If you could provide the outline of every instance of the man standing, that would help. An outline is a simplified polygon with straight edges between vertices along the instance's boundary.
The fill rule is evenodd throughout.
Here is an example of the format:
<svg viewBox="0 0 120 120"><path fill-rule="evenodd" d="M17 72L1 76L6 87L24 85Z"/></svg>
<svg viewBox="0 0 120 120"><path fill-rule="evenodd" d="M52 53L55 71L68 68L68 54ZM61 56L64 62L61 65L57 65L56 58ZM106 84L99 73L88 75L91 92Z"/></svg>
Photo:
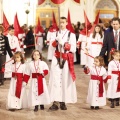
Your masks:
<svg viewBox="0 0 120 120"><path fill-rule="evenodd" d="M111 24L113 28L113 29L105 33L103 42L103 46L100 53L100 56L103 56L105 58L106 57L106 65L108 65L108 59L111 48L116 48L114 49L120 50L120 19L115 17L115 19L114 17L111 21ZM105 55L106 53L106 56Z"/></svg>
<svg viewBox="0 0 120 120"><path fill-rule="evenodd" d="M8 29L9 33L8 31L8 35L7 35L10 47L13 54L18 51L21 51L20 46L18 40L19 39L15 36L14 35L14 27L12 26L11 25ZM5 71L4 78L11 78L11 65L13 62L14 61L10 61L11 62L6 63L5 67ZM6 61L9 61L10 60L10 58L8 54L8 52L6 56Z"/></svg>
<svg viewBox="0 0 120 120"><path fill-rule="evenodd" d="M56 33L56 37L52 44L52 46L56 49L52 60L51 67L49 82L49 87L50 99L53 104L53 105L48 109L52 111L57 110L59 109L59 103L60 105L60 109L62 110L67 110L66 103L73 103L77 102L77 98L76 87L75 80L74 65L74 54L76 50L76 41L75 34L71 33L66 29L67 21L65 17L61 17L60 20L60 31Z"/></svg>
<svg viewBox="0 0 120 120"><path fill-rule="evenodd" d="M9 45L8 38L7 37L3 35L3 26L0 25L0 82L1 84L0 85L3 85L4 83L4 68L3 70L4 66L2 65L4 65L6 58L7 51L9 55L11 58L13 56Z"/></svg>

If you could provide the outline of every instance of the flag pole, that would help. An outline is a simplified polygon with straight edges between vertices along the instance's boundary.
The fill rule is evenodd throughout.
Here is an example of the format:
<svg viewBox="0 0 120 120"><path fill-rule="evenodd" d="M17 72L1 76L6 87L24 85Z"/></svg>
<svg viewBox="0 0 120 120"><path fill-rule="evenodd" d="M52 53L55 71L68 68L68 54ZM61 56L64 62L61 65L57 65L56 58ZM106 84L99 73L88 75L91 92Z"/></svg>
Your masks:
<svg viewBox="0 0 120 120"><path fill-rule="evenodd" d="M60 67L62 67L62 45L58 45L60 46ZM59 33L61 33L60 26L60 6L58 4L58 12L59 24Z"/></svg>

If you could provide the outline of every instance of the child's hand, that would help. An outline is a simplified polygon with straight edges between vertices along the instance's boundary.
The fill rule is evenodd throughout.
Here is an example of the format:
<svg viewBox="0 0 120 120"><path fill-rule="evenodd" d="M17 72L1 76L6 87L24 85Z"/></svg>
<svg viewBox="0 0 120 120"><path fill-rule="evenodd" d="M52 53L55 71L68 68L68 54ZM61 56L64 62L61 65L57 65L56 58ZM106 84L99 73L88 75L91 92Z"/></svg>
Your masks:
<svg viewBox="0 0 120 120"><path fill-rule="evenodd" d="M26 86L26 82L23 81L22 83L22 87L25 87Z"/></svg>
<svg viewBox="0 0 120 120"><path fill-rule="evenodd" d="M98 79L97 84L100 84L100 81Z"/></svg>
<svg viewBox="0 0 120 120"><path fill-rule="evenodd" d="M108 79L107 82L109 85L111 83L111 79Z"/></svg>

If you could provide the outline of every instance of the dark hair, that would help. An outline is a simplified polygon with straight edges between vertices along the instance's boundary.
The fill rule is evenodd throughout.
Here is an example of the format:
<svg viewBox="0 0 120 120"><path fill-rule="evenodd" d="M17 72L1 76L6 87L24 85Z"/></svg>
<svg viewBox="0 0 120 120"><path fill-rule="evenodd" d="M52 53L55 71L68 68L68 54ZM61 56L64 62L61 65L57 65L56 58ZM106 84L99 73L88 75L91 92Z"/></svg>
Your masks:
<svg viewBox="0 0 120 120"><path fill-rule="evenodd" d="M120 25L120 19L118 17L114 17L111 21L111 22L116 21L118 21Z"/></svg>
<svg viewBox="0 0 120 120"><path fill-rule="evenodd" d="M1 30L3 34L4 31L4 28L1 24L0 27L0 32Z"/></svg>
<svg viewBox="0 0 120 120"><path fill-rule="evenodd" d="M104 58L101 56L97 56L93 59L98 59L100 63L100 66L105 66Z"/></svg>
<svg viewBox="0 0 120 120"><path fill-rule="evenodd" d="M35 52L38 52L40 56L40 58L38 59L42 60L42 55L39 50L34 50L31 55L32 60L34 60L33 56Z"/></svg>
<svg viewBox="0 0 120 120"><path fill-rule="evenodd" d="M8 28L9 32L10 30L14 30L14 27L13 26L9 26Z"/></svg>
<svg viewBox="0 0 120 120"><path fill-rule="evenodd" d="M63 16L59 18L67 21L67 18Z"/></svg>
<svg viewBox="0 0 120 120"><path fill-rule="evenodd" d="M23 56L22 52L18 51L16 53L15 52L13 56L14 62L15 63L16 63L15 58L17 55L21 57L21 63L24 64L25 62L25 60Z"/></svg>
<svg viewBox="0 0 120 120"><path fill-rule="evenodd" d="M109 59L108 60L109 62L113 60L114 59L113 55L116 55L114 54L119 53L120 55L120 51L115 49L115 50L109 53Z"/></svg>
<svg viewBox="0 0 120 120"><path fill-rule="evenodd" d="M103 36L102 31L102 29L100 25L96 25L94 29L94 31L92 37L95 38L96 34L95 28L97 27L101 28L100 29L99 33L102 39Z"/></svg>

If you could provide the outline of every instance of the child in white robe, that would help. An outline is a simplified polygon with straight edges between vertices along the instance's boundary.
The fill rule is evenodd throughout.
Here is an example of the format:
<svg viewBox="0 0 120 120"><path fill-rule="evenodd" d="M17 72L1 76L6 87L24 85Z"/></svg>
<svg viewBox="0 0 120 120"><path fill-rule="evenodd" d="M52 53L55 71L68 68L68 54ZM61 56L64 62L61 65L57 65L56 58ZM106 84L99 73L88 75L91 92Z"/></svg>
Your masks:
<svg viewBox="0 0 120 120"><path fill-rule="evenodd" d="M104 79L106 79L107 75L106 69L104 67L104 59L100 56L98 56L94 58L94 66L93 66L89 68L87 68L87 73L90 73L90 78L91 76L89 83L88 92L87 99L87 103L90 104L90 108L93 109L98 110L99 108L99 106L105 106L106 104L106 96L104 84Z"/></svg>
<svg viewBox="0 0 120 120"><path fill-rule="evenodd" d="M24 81L27 83L31 75L31 80L30 89L28 95L28 106L31 107L35 106L35 107L34 111L37 112L38 110L38 105L40 105L40 109L43 110L44 110L44 104L50 104L50 100L48 91L45 78L43 77L48 74L48 66L43 60L42 62L42 57L39 51L38 50L34 50L32 54L32 60L28 65L26 69L26 72L24 76Z"/></svg>
<svg viewBox="0 0 120 120"><path fill-rule="evenodd" d="M109 107L114 108L116 106L119 106L120 90L120 51L116 50L113 48L110 53L110 57L109 61L110 61L108 65L108 78L109 78L108 82L107 97L108 98L111 100L111 106ZM116 102L115 106L114 104L114 102Z"/></svg>
<svg viewBox="0 0 120 120"><path fill-rule="evenodd" d="M11 69L12 67L12 75L10 83L10 86L8 94L7 109L12 110L10 111L15 111L16 109L27 108L27 98L25 88L25 84L27 83L23 82L23 78L25 70L24 58L23 57L22 53L18 51L18 52L15 53L13 57L14 60L14 64L13 62Z"/></svg>

